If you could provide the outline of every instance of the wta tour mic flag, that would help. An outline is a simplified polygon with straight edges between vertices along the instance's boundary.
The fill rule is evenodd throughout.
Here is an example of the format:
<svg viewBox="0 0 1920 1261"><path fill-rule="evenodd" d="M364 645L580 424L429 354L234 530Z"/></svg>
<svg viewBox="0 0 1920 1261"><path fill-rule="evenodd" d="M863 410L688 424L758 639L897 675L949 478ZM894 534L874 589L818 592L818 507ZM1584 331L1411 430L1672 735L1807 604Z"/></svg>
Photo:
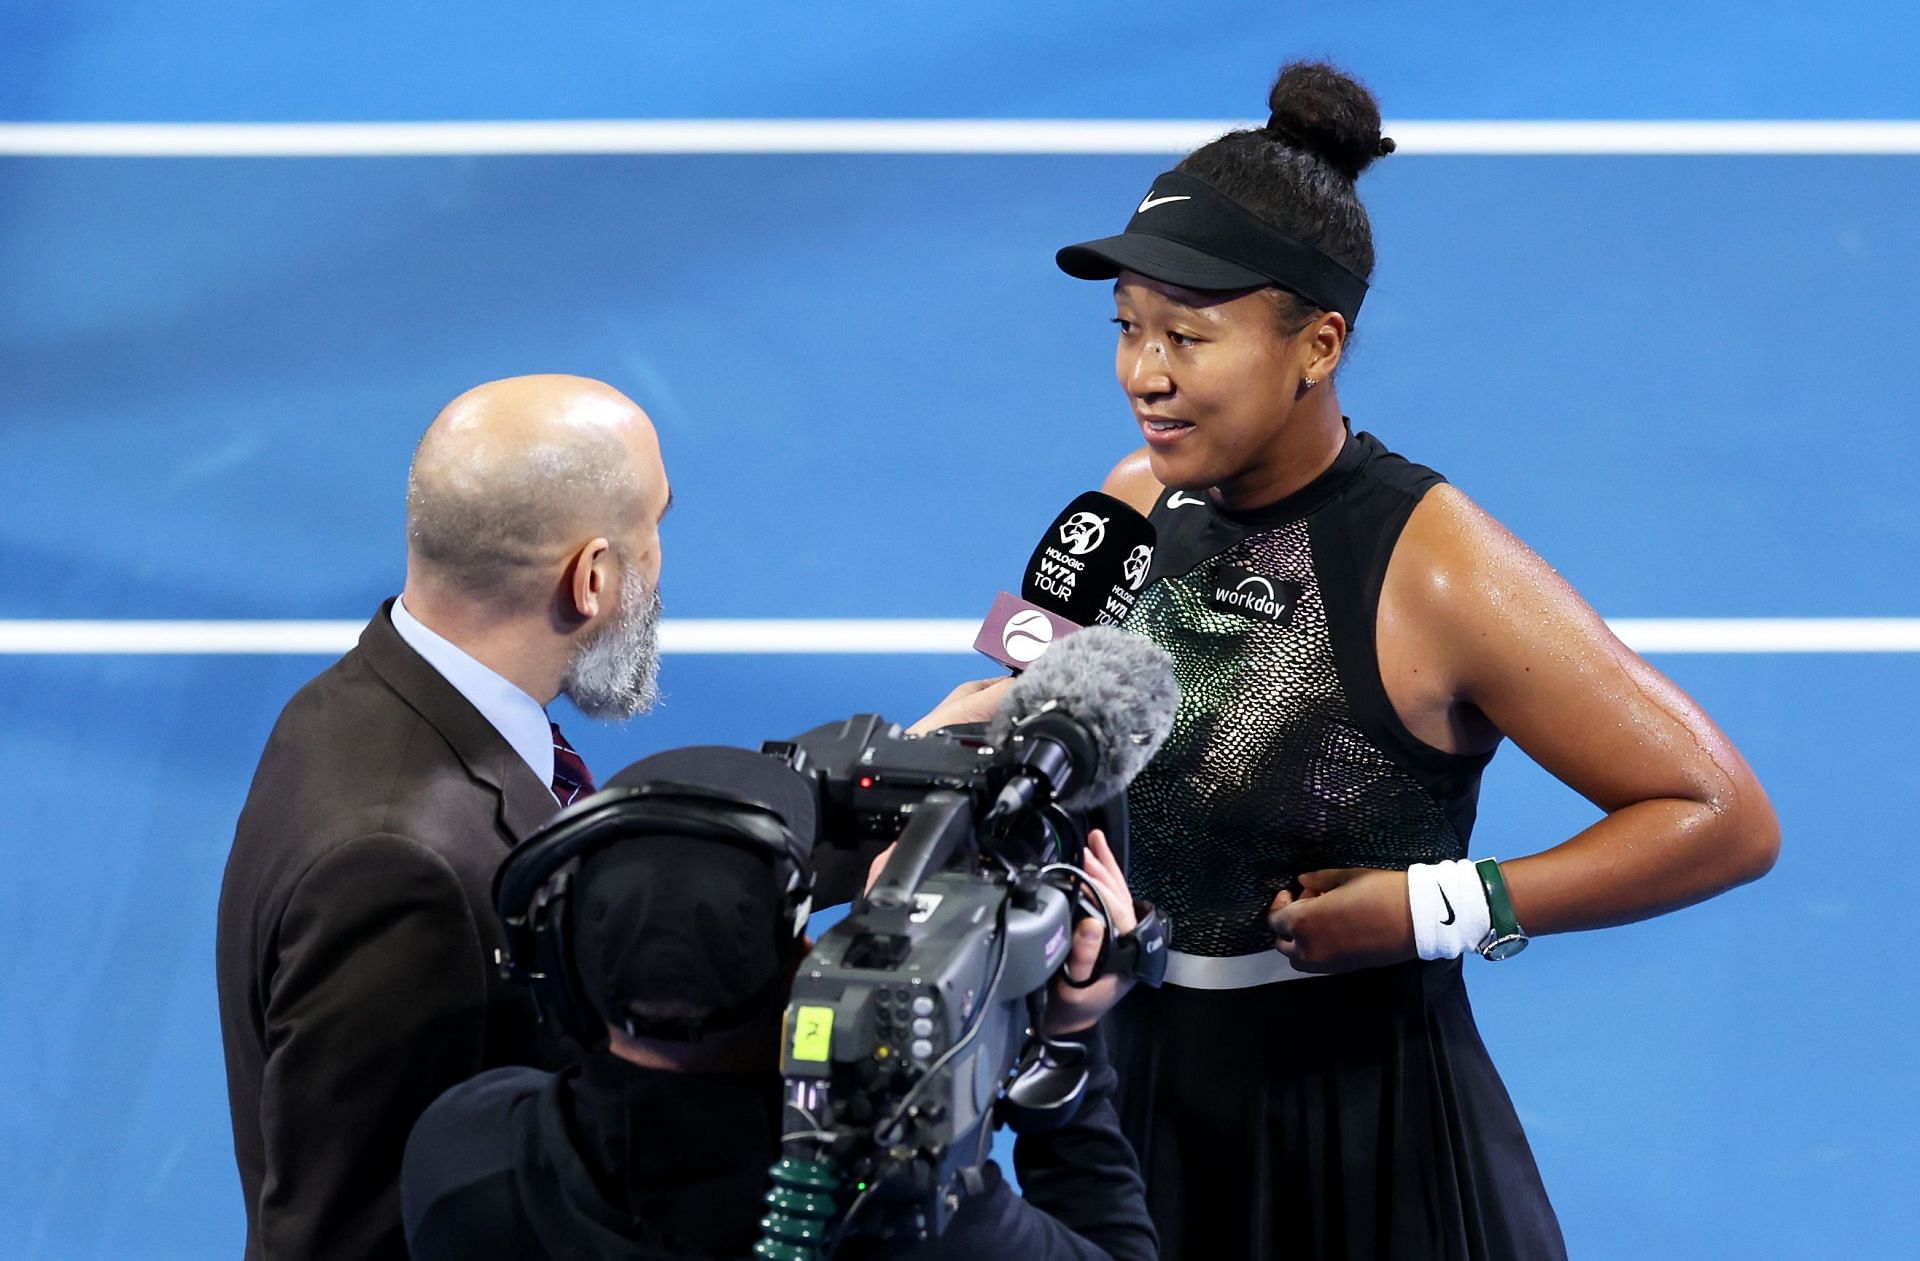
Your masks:
<svg viewBox="0 0 1920 1261"><path fill-rule="evenodd" d="M1003 591L998 593L974 643L975 649L1018 673L1039 658L1055 641L1082 629L1075 623Z"/></svg>
<svg viewBox="0 0 1920 1261"><path fill-rule="evenodd" d="M1053 642L1086 626L1122 621L1147 580L1156 532L1147 519L1119 500L1097 491L1078 496L1052 522L1029 560L1020 597L999 593L976 639L974 648L1018 673L1042 654Z"/></svg>
<svg viewBox="0 0 1920 1261"><path fill-rule="evenodd" d="M1148 520L1124 502L1100 492L1088 492L1076 498L1054 521L1031 556L1023 582L1022 597L1082 627L1097 624L1118 624L1124 620L1147 580L1157 532Z"/></svg>

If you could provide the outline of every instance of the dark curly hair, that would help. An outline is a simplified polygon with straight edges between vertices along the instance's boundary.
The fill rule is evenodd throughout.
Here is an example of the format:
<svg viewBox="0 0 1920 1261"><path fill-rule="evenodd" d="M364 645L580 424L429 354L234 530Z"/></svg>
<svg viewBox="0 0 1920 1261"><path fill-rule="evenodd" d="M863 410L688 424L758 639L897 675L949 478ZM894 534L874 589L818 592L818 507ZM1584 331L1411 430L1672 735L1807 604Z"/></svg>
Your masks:
<svg viewBox="0 0 1920 1261"><path fill-rule="evenodd" d="M1361 83L1327 63L1302 61L1283 66L1268 96L1271 117L1265 127L1231 132L1190 153L1175 169L1197 176L1276 228L1336 259L1361 277L1369 279L1375 264L1369 216L1356 195L1355 180L1378 158L1394 151L1395 142L1382 136L1378 101ZM1295 294L1274 290L1281 326L1290 335L1304 327L1320 310Z"/></svg>

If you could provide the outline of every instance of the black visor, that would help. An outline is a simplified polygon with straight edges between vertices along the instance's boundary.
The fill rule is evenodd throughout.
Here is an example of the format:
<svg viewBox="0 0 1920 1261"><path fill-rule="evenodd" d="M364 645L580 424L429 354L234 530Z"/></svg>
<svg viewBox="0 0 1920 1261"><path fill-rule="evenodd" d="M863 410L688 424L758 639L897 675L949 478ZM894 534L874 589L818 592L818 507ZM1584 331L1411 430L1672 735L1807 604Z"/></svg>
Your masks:
<svg viewBox="0 0 1920 1261"><path fill-rule="evenodd" d="M1170 171L1158 176L1121 235L1081 243L1058 250L1055 261L1069 275L1088 280L1112 279L1125 270L1194 290L1229 290L1278 285L1323 309L1341 313L1352 326L1367 292L1367 281L1324 253L1277 230L1196 176Z"/></svg>

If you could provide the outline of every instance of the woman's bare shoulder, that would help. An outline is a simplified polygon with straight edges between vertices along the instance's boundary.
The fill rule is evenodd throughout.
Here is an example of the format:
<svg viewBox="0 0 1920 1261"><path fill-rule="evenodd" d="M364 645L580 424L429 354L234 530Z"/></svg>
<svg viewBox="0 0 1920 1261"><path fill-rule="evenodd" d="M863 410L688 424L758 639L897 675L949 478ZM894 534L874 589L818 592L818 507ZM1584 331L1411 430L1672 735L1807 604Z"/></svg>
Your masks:
<svg viewBox="0 0 1920 1261"><path fill-rule="evenodd" d="M1149 514L1164 488L1153 475L1150 465L1148 448L1142 447L1124 457L1111 470L1101 488L1103 492L1121 500L1144 515Z"/></svg>
<svg viewBox="0 0 1920 1261"><path fill-rule="evenodd" d="M1475 635L1483 619L1512 613L1518 607L1535 608L1544 601L1570 612L1586 611L1584 603L1552 568L1483 508L1451 484L1441 484L1424 495L1410 516L1395 548L1386 579L1399 594L1444 621L1451 620Z"/></svg>

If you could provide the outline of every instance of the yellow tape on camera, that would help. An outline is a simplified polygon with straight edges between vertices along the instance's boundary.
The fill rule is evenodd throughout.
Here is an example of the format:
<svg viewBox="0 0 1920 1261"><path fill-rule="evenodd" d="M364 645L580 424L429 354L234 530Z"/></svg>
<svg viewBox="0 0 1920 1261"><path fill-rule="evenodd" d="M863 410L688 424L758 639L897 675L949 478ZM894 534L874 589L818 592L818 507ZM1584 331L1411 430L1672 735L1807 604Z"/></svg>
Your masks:
<svg viewBox="0 0 1920 1261"><path fill-rule="evenodd" d="M800 1006L794 1009L792 1020L791 1058L796 1061L827 1062L830 1058L834 1009L826 1006Z"/></svg>

